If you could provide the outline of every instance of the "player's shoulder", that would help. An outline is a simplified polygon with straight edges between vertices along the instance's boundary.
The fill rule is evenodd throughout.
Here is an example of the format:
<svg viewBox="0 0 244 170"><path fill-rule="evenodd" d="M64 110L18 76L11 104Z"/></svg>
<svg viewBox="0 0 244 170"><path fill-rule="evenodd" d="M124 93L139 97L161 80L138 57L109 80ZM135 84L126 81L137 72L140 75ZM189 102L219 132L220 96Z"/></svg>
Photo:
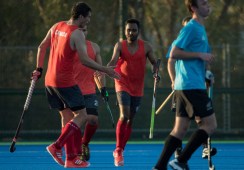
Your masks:
<svg viewBox="0 0 244 170"><path fill-rule="evenodd" d="M91 44L94 49L100 49L99 45L96 43L92 41L90 41Z"/></svg>
<svg viewBox="0 0 244 170"><path fill-rule="evenodd" d="M148 41L140 39L140 41L144 43L144 48L147 50L151 50L152 48L152 44Z"/></svg>

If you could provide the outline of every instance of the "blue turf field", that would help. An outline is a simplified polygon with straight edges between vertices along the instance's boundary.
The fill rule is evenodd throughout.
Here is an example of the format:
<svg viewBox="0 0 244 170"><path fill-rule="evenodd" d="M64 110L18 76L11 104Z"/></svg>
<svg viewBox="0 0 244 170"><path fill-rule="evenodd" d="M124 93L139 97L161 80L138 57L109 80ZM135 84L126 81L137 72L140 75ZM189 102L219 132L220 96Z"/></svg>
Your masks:
<svg viewBox="0 0 244 170"><path fill-rule="evenodd" d="M157 160L164 144L152 144L136 144L132 143L128 144L126 149L124 153L125 163L125 167L114 167L113 160L112 151L114 150L115 144L99 144L95 143L90 145L91 155L90 164L92 165L86 169L97 170L150 170ZM17 150L13 153L9 153L9 144L4 144L0 145L0 170L59 170L64 168L56 164L47 152L45 148L48 144L27 144L25 145L16 143ZM236 143L231 143L213 143L212 146L216 147L218 151L217 155L213 157L213 162L217 170L244 170L244 142ZM194 154L189 162L190 170L208 170L208 161L201 158L201 149L198 149Z"/></svg>

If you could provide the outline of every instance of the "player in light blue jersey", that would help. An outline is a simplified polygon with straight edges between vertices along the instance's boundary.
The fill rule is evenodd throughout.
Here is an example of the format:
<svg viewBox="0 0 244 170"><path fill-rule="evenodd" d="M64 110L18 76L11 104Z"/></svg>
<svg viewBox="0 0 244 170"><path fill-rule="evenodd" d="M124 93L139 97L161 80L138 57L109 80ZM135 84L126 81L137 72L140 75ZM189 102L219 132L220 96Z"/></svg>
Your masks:
<svg viewBox="0 0 244 170"><path fill-rule="evenodd" d="M178 60L175 64L175 78L172 82L176 97L176 115L174 127L166 139L165 144L159 159L154 169L157 170L166 170L169 159L176 149L181 146L182 141L190 125L191 120L195 119L198 124L198 129L193 132L184 148L178 158L169 162L169 166L173 169L186 170L190 169L187 163L193 154L209 136L213 133L217 126L216 119L211 100L208 96L205 84L205 72L206 64L211 63L214 58L213 54L209 53L209 47L208 40L204 25L204 19L210 14L210 7L207 0L186 0L186 4L190 13L192 14L192 18L186 26L182 28L177 38L174 42L170 54L170 59Z"/></svg>

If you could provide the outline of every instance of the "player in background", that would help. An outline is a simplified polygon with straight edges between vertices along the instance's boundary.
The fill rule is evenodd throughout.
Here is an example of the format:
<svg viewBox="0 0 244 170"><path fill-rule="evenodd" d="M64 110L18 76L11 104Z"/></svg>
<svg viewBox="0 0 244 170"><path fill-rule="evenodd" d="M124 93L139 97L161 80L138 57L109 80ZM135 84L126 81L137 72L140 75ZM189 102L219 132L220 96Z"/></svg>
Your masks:
<svg viewBox="0 0 244 170"><path fill-rule="evenodd" d="M139 107L141 103L141 99L143 95L145 73L146 63L147 58L148 58L153 67L153 70L156 70L156 60L153 54L153 50L151 45L146 41L142 40L138 38L140 29L140 24L138 20L134 19L127 19L125 26L125 32L126 40L121 40L115 44L113 54L111 59L108 64L108 66L116 66L115 70L121 75L121 79L119 81L115 80L115 87L117 98L119 104L120 114L119 119L117 123L116 130L116 147L113 153L115 166L123 166L124 164L123 152L132 132L132 126L135 114L138 112Z"/></svg>

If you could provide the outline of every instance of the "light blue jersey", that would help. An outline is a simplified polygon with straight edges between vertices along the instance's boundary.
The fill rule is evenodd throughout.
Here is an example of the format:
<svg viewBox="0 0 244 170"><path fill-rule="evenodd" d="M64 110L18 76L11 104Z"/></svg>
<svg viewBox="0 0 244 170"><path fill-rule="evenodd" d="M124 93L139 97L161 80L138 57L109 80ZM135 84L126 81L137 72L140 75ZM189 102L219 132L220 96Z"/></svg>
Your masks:
<svg viewBox="0 0 244 170"><path fill-rule="evenodd" d="M175 90L179 90L200 89L206 89L205 84L205 63L203 60L199 59L183 59L185 60L178 59L175 66L176 72L175 82L174 86ZM205 53L209 52L208 38L207 37L206 33L205 28L193 19L191 20L190 20L186 26L182 28L177 38L173 43L175 46L185 51L190 52L200 52Z"/></svg>

